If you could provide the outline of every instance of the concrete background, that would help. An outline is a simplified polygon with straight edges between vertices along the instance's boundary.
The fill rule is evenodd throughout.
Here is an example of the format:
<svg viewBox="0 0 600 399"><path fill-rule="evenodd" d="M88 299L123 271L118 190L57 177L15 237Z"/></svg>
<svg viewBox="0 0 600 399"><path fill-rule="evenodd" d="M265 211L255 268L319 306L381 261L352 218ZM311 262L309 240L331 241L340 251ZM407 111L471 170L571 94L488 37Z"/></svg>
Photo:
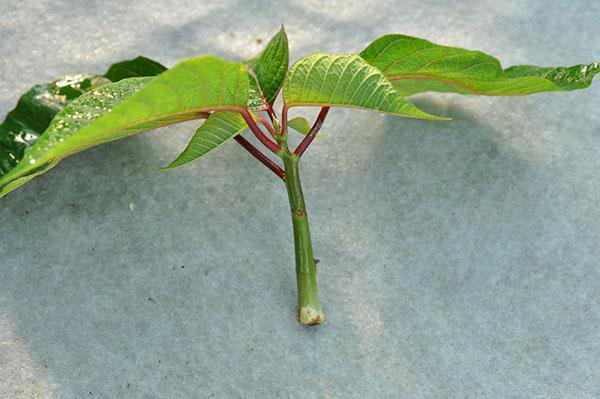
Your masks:
<svg viewBox="0 0 600 399"><path fill-rule="evenodd" d="M171 161L185 145L195 126L188 124L155 131L80 153L0 201L0 398L600 398L600 115L600 80L588 91L520 98L483 98L425 94L417 100L423 108L456 118L450 124L410 120L336 109L324 125L325 138L317 141L304 160L302 173L312 224L326 324L317 328L301 328L294 319L295 293L291 228L283 185L233 142L200 162L172 173L156 174L152 170ZM600 60L599 1L348 1L296 0L288 2L242 1L5 1L0 2L0 114L4 115L30 86L69 73L103 71L113 62L143 54L171 66L181 58L207 53L238 60L256 54L282 22L288 31L293 60L315 50L356 52L383 33L394 32L424 37L440 43L482 50L499 57L505 64L569 65Z"/></svg>

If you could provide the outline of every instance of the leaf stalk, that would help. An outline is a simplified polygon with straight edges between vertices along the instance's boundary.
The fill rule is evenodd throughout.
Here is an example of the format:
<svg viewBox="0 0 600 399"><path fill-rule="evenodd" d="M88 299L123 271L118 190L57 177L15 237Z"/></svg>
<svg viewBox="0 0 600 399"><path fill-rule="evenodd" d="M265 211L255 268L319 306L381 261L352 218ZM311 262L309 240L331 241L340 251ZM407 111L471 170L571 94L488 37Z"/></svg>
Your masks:
<svg viewBox="0 0 600 399"><path fill-rule="evenodd" d="M326 106L322 107L313 125L302 141L300 143L295 150L294 153L297 157L301 157L306 150L312 142L318 133L329 111L330 107Z"/></svg>
<svg viewBox="0 0 600 399"><path fill-rule="evenodd" d="M244 137L240 135L236 135L234 138L241 146L257 159L264 165L273 172L281 179L285 179L285 171L276 164L248 141Z"/></svg>
<svg viewBox="0 0 600 399"><path fill-rule="evenodd" d="M242 116L250 129L259 141L266 147L271 151L276 154L281 150L281 147L276 143L272 141L264 134L260 128L256 123L251 115L247 109L243 109L239 111Z"/></svg>

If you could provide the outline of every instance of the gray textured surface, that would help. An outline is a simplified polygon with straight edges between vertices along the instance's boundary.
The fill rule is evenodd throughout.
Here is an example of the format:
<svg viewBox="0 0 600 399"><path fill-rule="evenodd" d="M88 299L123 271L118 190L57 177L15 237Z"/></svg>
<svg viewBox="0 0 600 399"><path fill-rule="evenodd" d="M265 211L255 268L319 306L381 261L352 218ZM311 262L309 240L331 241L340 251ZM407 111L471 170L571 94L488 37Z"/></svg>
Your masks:
<svg viewBox="0 0 600 399"><path fill-rule="evenodd" d="M318 141L304 161L303 174L320 271L320 287L328 323L318 328L301 328L294 320L295 290L290 223L283 186L233 143L198 163L169 174L154 174L152 170L169 162L185 144L194 127L189 125L168 128L83 152L0 201L0 398L600 398L600 115L599 81L587 91L522 98L469 98L454 96L421 96L421 106L455 117L451 124L408 120L336 109L325 124L326 138ZM253 55L281 22L286 24L294 59L314 50L351 53L386 32L399 32L495 54L507 65L518 63L565 65L600 60L600 4L596 1L384 1L291 1L286 11L266 2L120 1L0 2L0 112L3 116L27 88L69 72L102 72L110 63L142 53L172 66L178 59L207 52L235 60Z"/></svg>

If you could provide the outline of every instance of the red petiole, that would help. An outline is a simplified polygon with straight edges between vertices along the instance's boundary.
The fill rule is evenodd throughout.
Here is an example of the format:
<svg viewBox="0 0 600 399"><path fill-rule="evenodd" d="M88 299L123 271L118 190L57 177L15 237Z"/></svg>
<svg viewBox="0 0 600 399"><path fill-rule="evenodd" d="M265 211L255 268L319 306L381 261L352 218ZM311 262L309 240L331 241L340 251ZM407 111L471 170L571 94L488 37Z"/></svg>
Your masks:
<svg viewBox="0 0 600 399"><path fill-rule="evenodd" d="M330 107L322 107L313 125L307 134L297 147L293 153L300 158L312 142L319 131L329 111Z"/></svg>
<svg viewBox="0 0 600 399"><path fill-rule="evenodd" d="M272 141L267 137L256 123L248 110L244 108L240 112L245 121L250 129L259 141L266 147L271 151L276 154L281 150L281 147L276 143Z"/></svg>
<svg viewBox="0 0 600 399"><path fill-rule="evenodd" d="M248 141L241 135L234 136L234 138L240 145L269 169L275 173L279 177L283 180L285 177L285 172L276 164Z"/></svg>

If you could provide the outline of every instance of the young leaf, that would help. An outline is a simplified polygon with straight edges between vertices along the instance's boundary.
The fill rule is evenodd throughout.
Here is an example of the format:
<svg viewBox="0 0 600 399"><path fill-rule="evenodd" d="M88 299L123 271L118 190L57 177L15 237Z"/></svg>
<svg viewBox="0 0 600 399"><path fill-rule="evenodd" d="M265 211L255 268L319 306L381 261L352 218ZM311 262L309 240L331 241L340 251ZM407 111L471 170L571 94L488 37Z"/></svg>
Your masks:
<svg viewBox="0 0 600 399"><path fill-rule="evenodd" d="M221 145L245 130L247 126L243 118L239 113L230 111L220 111L212 113L209 117L198 129L182 153L172 162L167 166L159 170L164 171L177 168L208 154Z"/></svg>
<svg viewBox="0 0 600 399"><path fill-rule="evenodd" d="M266 100L272 105L280 90L286 75L289 63L288 39L283 27L280 30L269 42L264 50L259 57L246 62L252 76L250 80L249 108L255 110L264 109L263 95Z"/></svg>
<svg viewBox="0 0 600 399"><path fill-rule="evenodd" d="M359 108L408 117L428 119L444 119L429 114L419 109L410 102L404 99L380 71L366 62L359 55L339 55L335 56L321 53L314 53L295 63L289 71L284 84L284 102L288 107L297 106L333 106Z"/></svg>
<svg viewBox="0 0 600 399"><path fill-rule="evenodd" d="M165 66L141 56L131 60L125 61L112 65L104 76L87 76L83 75L67 76L47 84L35 86L20 98L15 108L7 116L5 120L0 126L0 176L4 175L22 159L24 152L36 142L39 137L47 128L54 116L59 112L71 101L83 94L101 85L127 77L153 76L165 70Z"/></svg>
<svg viewBox="0 0 600 399"><path fill-rule="evenodd" d="M406 96L427 91L431 91L500 96L505 95L525 95L543 92L576 90L589 87L593 78L600 70L600 63L596 62L588 65L577 65L570 67L545 68L526 65L514 66L503 71L498 59L481 52L437 45L426 40L402 35L385 35L368 46L360 55L367 62L381 71L394 85L401 94Z"/></svg>
<svg viewBox="0 0 600 399"><path fill-rule="evenodd" d="M26 152L23 161L0 179L0 197L22 184L30 179L30 175L44 172L66 156L90 147L164 125L175 123L198 118L205 111L228 109L240 109L245 106L248 96L248 76L242 64L223 61L209 56L203 56L184 61L155 78L132 78L105 85L80 97L69 104L53 120L47 130L35 144Z"/></svg>
<svg viewBox="0 0 600 399"><path fill-rule="evenodd" d="M288 127L292 128L295 131L303 135L307 135L311 129L311 125L309 123L305 118L301 117L296 117L288 121ZM319 138L321 138L325 136L321 134L318 134L314 137Z"/></svg>
<svg viewBox="0 0 600 399"><path fill-rule="evenodd" d="M288 126L303 135L307 135L310 130L310 126L311 127L309 123L305 118L301 117L297 117L288 121Z"/></svg>

